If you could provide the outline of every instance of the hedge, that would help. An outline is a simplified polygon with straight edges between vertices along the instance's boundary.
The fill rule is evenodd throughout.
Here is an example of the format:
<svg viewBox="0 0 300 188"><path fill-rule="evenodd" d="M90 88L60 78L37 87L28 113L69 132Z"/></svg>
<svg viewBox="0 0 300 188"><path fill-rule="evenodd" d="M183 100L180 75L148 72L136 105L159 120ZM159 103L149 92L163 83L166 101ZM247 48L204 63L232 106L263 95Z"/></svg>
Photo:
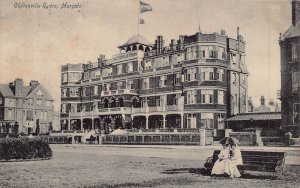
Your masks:
<svg viewBox="0 0 300 188"><path fill-rule="evenodd" d="M45 142L38 138L8 138L6 139L0 139L0 160L22 159L28 159L47 158L52 157L52 151L48 143Z"/></svg>

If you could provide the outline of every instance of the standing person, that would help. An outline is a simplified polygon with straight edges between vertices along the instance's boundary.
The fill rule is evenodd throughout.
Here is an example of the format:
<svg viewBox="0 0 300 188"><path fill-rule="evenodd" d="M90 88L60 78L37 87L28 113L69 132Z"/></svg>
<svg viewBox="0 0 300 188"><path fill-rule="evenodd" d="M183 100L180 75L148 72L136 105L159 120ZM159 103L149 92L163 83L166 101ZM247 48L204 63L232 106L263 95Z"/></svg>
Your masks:
<svg viewBox="0 0 300 188"><path fill-rule="evenodd" d="M218 156L218 160L215 163L212 170L211 175L230 175L229 164L229 148L227 144L222 144L223 147L220 152Z"/></svg>
<svg viewBox="0 0 300 188"><path fill-rule="evenodd" d="M229 168L230 178L241 177L241 175L237 167L237 165L242 165L243 163L240 149L239 148L237 145L238 144L232 144L231 146L230 144L230 149L229 164Z"/></svg>

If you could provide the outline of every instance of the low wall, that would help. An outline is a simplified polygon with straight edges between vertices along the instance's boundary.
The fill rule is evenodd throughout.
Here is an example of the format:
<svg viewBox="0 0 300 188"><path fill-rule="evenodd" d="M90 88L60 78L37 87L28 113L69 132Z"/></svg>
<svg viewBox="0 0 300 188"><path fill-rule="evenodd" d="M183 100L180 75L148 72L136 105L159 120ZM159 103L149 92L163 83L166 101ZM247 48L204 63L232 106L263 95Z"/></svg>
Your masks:
<svg viewBox="0 0 300 188"><path fill-rule="evenodd" d="M229 135L230 137L234 137L238 139L240 143L241 146L252 146L257 145L256 140L256 133L254 132L230 132Z"/></svg>
<svg viewBox="0 0 300 188"><path fill-rule="evenodd" d="M108 135L102 136L102 144L142 144L149 145L153 144L158 145L200 145L200 134L170 134L159 134L155 133L157 134L142 134L114 135Z"/></svg>
<svg viewBox="0 0 300 188"><path fill-rule="evenodd" d="M72 139L71 137L63 136L40 136L41 139L47 143L52 144L70 144L72 143Z"/></svg>

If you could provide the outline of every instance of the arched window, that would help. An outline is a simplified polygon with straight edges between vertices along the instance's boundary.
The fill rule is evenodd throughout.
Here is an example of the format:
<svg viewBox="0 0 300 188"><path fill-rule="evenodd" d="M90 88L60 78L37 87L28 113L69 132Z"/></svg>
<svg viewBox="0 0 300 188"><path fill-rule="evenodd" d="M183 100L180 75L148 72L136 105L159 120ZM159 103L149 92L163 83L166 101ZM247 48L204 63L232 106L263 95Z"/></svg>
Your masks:
<svg viewBox="0 0 300 188"><path fill-rule="evenodd" d="M144 48L141 44L139 47L139 51L140 50L144 51Z"/></svg>

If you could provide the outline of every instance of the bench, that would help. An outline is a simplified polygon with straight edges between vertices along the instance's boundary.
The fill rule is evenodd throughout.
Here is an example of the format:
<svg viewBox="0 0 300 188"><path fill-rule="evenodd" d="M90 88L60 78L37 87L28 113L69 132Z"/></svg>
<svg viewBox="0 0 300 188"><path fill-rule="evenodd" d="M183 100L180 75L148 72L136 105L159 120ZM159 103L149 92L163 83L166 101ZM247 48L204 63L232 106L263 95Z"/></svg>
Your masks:
<svg viewBox="0 0 300 188"><path fill-rule="evenodd" d="M278 173L282 173L284 169L285 160L286 152L280 152L258 151L241 151L241 153L243 161L243 165L239 165L237 166L241 173L242 173L246 170L253 171L274 172ZM218 160L218 156L220 152L220 150L215 150L212 157L208 157L204 166L208 171L211 171L215 162Z"/></svg>

